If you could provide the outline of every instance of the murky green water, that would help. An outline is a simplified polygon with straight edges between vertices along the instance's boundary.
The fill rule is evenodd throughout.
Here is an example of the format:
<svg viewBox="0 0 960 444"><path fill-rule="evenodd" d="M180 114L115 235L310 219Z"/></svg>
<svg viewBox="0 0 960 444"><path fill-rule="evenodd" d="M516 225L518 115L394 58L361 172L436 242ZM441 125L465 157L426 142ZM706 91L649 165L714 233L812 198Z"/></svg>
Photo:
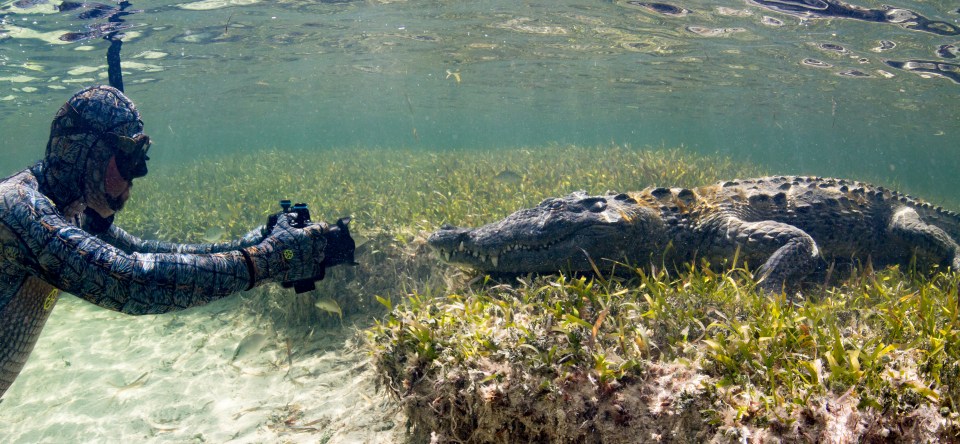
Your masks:
<svg viewBox="0 0 960 444"><path fill-rule="evenodd" d="M717 152L760 162L777 172L844 176L883 182L946 204L960 187L960 106L960 83L942 76L924 76L890 66L886 61L937 60L945 73L958 76L954 49L937 50L943 45L958 45L960 36L909 29L901 24L837 18L803 18L739 0L666 2L690 11L679 15L623 1L336 1L226 1L197 3L134 1L131 9L143 9L123 19L139 26L128 32L123 50L126 90L143 112L149 134L157 141L151 155L158 164L175 164L201 155L268 148L321 150L330 146L465 147L481 149L561 143L687 146L700 152ZM0 33L0 173L13 172L41 156L52 114L72 92L89 83L106 83L105 41L97 38L67 44L56 38L98 21L77 18L86 8L59 12L55 2L23 8L7 4ZM892 5L948 25L958 23L957 5L951 2L898 0ZM859 0L857 5L880 11L882 2Z"/></svg>

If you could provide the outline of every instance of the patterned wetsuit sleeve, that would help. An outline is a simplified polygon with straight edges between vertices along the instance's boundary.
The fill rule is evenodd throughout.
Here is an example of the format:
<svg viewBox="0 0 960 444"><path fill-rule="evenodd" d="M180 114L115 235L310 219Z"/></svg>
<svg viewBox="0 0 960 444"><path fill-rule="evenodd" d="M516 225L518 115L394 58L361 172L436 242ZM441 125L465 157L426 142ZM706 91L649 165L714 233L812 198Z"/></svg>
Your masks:
<svg viewBox="0 0 960 444"><path fill-rule="evenodd" d="M132 235L115 225L111 225L107 232L98 237L128 253L172 253L195 254L204 254L234 251L256 245L263 240L262 227L256 229L239 239L227 242L196 244L184 244L165 242L154 240L144 240Z"/></svg>
<svg viewBox="0 0 960 444"><path fill-rule="evenodd" d="M63 290L101 306L130 314L144 314L161 313L203 304L247 288L250 281L245 259L239 251L204 254L160 253L128 253L67 222L45 197L38 196L18 201L4 218L25 244L29 254L32 258L30 267L37 276Z"/></svg>

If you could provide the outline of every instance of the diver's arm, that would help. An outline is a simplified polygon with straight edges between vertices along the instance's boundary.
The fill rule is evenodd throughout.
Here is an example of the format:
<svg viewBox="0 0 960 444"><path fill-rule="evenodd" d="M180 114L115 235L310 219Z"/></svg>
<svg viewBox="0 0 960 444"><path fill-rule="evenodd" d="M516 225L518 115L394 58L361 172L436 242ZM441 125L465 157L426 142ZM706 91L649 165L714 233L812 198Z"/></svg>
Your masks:
<svg viewBox="0 0 960 444"><path fill-rule="evenodd" d="M193 254L206 254L233 251L256 245L264 239L264 226L259 227L251 231L241 238L233 241L213 243L195 244L183 244L151 240L144 240L129 233L115 225L111 225L107 231L98 237L128 253L170 253Z"/></svg>
<svg viewBox="0 0 960 444"><path fill-rule="evenodd" d="M8 208L9 212L3 218L25 246L29 267L35 275L63 290L101 306L129 314L161 313L204 304L258 284L267 279L251 279L251 270L257 270L246 258L254 255L240 250L207 254L148 253L128 253L67 222L45 197L36 196L20 201Z"/></svg>

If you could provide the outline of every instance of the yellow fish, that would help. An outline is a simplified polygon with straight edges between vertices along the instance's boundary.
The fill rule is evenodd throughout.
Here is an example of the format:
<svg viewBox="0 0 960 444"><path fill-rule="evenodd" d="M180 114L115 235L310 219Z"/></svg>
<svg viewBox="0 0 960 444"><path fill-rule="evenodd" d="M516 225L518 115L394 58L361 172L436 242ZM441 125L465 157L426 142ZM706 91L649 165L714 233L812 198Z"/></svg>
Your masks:
<svg viewBox="0 0 960 444"><path fill-rule="evenodd" d="M211 227L204 232L202 236L205 241L212 243L218 242L219 240L223 238L226 233L225 229L221 227Z"/></svg>
<svg viewBox="0 0 960 444"><path fill-rule="evenodd" d="M326 312L333 314L337 314L340 319L341 324L342 322L342 311L338 303L333 299L328 297L317 301L315 304L315 307Z"/></svg>

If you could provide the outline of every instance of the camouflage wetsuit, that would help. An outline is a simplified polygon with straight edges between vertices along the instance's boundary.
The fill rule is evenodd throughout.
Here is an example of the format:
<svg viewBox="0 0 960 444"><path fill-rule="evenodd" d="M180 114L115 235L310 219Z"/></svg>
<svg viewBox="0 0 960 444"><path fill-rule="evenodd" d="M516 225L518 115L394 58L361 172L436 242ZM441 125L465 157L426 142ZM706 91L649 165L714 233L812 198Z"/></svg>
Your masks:
<svg viewBox="0 0 960 444"><path fill-rule="evenodd" d="M141 240L112 225L112 217L102 218L88 208L110 199L103 187L110 168L124 158L113 141L141 137L143 125L134 104L115 88L100 86L85 89L72 97L59 111L53 123L44 160L0 182L0 397L7 390L22 368L62 290L107 308L130 314L161 313L200 305L269 281L288 281L311 277L323 272L324 224L318 224L302 229L292 227L284 215L270 234L258 229L239 240L225 243L190 245ZM139 176L146 175L145 154Z"/></svg>

